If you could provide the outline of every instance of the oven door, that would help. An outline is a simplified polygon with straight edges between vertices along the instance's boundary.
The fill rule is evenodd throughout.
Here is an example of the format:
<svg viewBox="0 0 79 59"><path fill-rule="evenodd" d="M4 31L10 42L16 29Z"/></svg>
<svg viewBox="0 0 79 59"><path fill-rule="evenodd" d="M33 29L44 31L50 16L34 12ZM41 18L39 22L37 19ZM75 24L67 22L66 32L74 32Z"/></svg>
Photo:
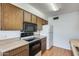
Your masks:
<svg viewBox="0 0 79 59"><path fill-rule="evenodd" d="M32 56L36 55L41 49L41 41L39 40L34 42L33 42L29 44L29 55Z"/></svg>

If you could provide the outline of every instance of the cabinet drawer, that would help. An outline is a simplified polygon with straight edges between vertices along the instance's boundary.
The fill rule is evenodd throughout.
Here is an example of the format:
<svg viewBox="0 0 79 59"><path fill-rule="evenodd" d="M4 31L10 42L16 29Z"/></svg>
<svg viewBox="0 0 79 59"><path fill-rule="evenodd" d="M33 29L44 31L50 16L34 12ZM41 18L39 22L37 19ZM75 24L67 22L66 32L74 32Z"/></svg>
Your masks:
<svg viewBox="0 0 79 59"><path fill-rule="evenodd" d="M4 56L11 56L16 55L21 52L25 50L28 51L29 50L29 46L27 45L28 46L25 45L20 47L19 47L9 51L5 52L4 51Z"/></svg>

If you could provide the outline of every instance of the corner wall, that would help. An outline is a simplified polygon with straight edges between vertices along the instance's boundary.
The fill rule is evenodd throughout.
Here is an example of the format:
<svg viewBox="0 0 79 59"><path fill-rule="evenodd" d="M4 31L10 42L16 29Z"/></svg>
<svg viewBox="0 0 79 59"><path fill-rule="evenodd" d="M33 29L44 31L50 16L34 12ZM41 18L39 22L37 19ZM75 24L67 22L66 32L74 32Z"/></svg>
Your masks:
<svg viewBox="0 0 79 59"><path fill-rule="evenodd" d="M79 39L79 12L73 12L71 13L59 15L59 19L57 20L53 20L53 17L49 18L50 21L48 22L51 23L53 26L53 45L59 47L67 49L70 49L70 46L69 41L73 39Z"/></svg>

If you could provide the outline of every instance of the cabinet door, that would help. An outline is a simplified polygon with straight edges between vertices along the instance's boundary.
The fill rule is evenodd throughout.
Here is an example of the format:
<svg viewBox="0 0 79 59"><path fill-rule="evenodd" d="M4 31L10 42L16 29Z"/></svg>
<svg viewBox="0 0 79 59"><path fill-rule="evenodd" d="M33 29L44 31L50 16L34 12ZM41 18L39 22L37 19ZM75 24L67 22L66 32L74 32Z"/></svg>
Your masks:
<svg viewBox="0 0 79 59"><path fill-rule="evenodd" d="M43 54L46 50L46 38L42 38L44 39L41 39L41 48Z"/></svg>
<svg viewBox="0 0 79 59"><path fill-rule="evenodd" d="M18 8L13 5L7 3L3 3L5 4L2 4L2 29L5 30L21 30L23 25L23 10L19 8Z"/></svg>
<svg viewBox="0 0 79 59"><path fill-rule="evenodd" d="M48 21L45 20L45 24L48 24Z"/></svg>
<svg viewBox="0 0 79 59"><path fill-rule="evenodd" d="M24 11L24 22L31 22L31 13Z"/></svg>
<svg viewBox="0 0 79 59"><path fill-rule="evenodd" d="M37 26L38 30L42 30L42 19L38 17L37 18Z"/></svg>
<svg viewBox="0 0 79 59"><path fill-rule="evenodd" d="M32 23L36 24L36 16L34 15L32 15Z"/></svg>
<svg viewBox="0 0 79 59"><path fill-rule="evenodd" d="M48 24L48 21L44 20L42 20L43 24L44 25Z"/></svg>
<svg viewBox="0 0 79 59"><path fill-rule="evenodd" d="M45 20L42 20L43 24L44 26L45 24Z"/></svg>
<svg viewBox="0 0 79 59"><path fill-rule="evenodd" d="M1 29L1 2L0 4L0 31Z"/></svg>

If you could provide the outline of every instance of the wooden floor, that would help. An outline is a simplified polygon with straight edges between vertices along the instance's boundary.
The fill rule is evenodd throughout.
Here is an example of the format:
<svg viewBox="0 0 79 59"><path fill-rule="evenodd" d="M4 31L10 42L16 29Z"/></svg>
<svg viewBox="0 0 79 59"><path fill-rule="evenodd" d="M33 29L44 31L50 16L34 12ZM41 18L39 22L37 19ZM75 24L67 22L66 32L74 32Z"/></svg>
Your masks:
<svg viewBox="0 0 79 59"><path fill-rule="evenodd" d="M56 47L54 47L46 51L41 55L44 56L72 56L72 52L69 50L67 50L62 48Z"/></svg>

